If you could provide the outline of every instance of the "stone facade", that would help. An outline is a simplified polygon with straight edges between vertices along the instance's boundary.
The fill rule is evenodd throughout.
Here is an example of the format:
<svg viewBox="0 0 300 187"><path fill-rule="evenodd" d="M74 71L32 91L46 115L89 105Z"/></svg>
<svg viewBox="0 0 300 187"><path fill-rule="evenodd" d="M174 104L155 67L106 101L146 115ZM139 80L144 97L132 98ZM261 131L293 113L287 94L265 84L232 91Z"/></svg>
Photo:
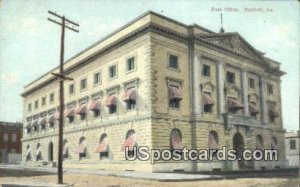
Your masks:
<svg viewBox="0 0 300 187"><path fill-rule="evenodd" d="M286 147L285 148L286 156L288 163L288 167L299 167L300 151L300 132L294 132L293 131L285 133L285 143Z"/></svg>
<svg viewBox="0 0 300 187"><path fill-rule="evenodd" d="M280 78L284 73L279 68L279 63L265 57L263 53L255 49L237 33L216 33L196 25L186 25L152 12L148 12L69 60L65 64L66 75L75 79L65 83L65 115L71 115L72 120L65 118L64 138L68 143L68 155L64 162L64 167L146 171L156 172L181 170L188 171L200 171L218 169L224 170L284 167L285 156L284 151L284 141L281 111ZM57 149L58 121L53 119L58 110L58 82L51 76L50 72L57 72L59 68L55 69L26 86L23 93L24 101L24 120L23 157L24 163L32 163L39 154L38 161L49 162L57 160ZM218 147L236 148L239 144L233 140L238 139L243 145L240 149L257 149L258 136L263 149L271 149L271 145L279 150L279 162L247 162L243 164L233 161L157 161L153 164L148 161L125 161L123 146L130 137L139 146L147 146L154 149L170 149L174 146L171 133L174 129L180 133L180 143L189 149L210 149L209 136L213 133ZM96 150L104 133L107 135L109 150L107 159L99 159L99 154ZM95 101L99 101L99 115L95 118L95 112L87 108ZM133 99L124 100L132 87L136 95ZM116 112L112 114L110 106L113 96ZM128 110L129 100L135 103L134 109ZM86 106L84 118L82 121L81 106ZM84 152L77 151L84 141ZM135 65L132 69L129 61L133 59ZM95 83L95 76L98 72L100 77ZM127 133L133 129L135 136ZM84 159L81 159L80 153L84 153ZM77 110L72 114L72 108Z"/></svg>

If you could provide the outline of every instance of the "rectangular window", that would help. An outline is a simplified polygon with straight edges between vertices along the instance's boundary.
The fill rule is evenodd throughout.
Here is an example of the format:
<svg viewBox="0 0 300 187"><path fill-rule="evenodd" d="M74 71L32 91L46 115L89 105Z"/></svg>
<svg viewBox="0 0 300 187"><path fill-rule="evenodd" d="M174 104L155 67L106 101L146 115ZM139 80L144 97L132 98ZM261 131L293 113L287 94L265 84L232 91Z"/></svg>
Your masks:
<svg viewBox="0 0 300 187"><path fill-rule="evenodd" d="M203 68L202 75L208 77L210 77L210 66L205 64L204 63Z"/></svg>
<svg viewBox="0 0 300 187"><path fill-rule="evenodd" d="M54 93L51 93L50 96L50 103L54 102Z"/></svg>
<svg viewBox="0 0 300 187"><path fill-rule="evenodd" d="M100 110L94 110L93 113L94 118L96 118L100 116Z"/></svg>
<svg viewBox="0 0 300 187"><path fill-rule="evenodd" d="M290 150L296 150L296 141L294 140L290 140L289 144L290 142Z"/></svg>
<svg viewBox="0 0 300 187"><path fill-rule="evenodd" d="M268 84L267 86L268 90L268 92L271 96L273 93L273 85L272 84Z"/></svg>
<svg viewBox="0 0 300 187"><path fill-rule="evenodd" d="M117 75L116 69L116 65L109 67L109 78L115 78Z"/></svg>
<svg viewBox="0 0 300 187"><path fill-rule="evenodd" d="M170 55L169 58L169 68L176 69L178 69L178 57L174 55Z"/></svg>
<svg viewBox="0 0 300 187"><path fill-rule="evenodd" d="M8 133L4 133L3 136L3 140L4 142L8 142Z"/></svg>
<svg viewBox="0 0 300 187"><path fill-rule="evenodd" d="M43 97L42 100L42 106L45 106L46 104L46 97Z"/></svg>
<svg viewBox="0 0 300 187"><path fill-rule="evenodd" d="M207 102L206 104L204 101L204 107L203 108L205 113L212 113L212 109L213 105L212 104ZM207 99L211 99L211 93L207 92L204 92L204 96L202 96L207 98L202 99L205 101Z"/></svg>
<svg viewBox="0 0 300 187"><path fill-rule="evenodd" d="M69 95L75 94L74 93L74 84L70 84L69 87Z"/></svg>
<svg viewBox="0 0 300 187"><path fill-rule="evenodd" d="M131 59L130 57L127 61L127 71L131 71L135 69L135 59L133 56Z"/></svg>
<svg viewBox="0 0 300 187"><path fill-rule="evenodd" d="M109 114L113 114L117 112L117 106L116 105L112 105L110 106L109 107Z"/></svg>
<svg viewBox="0 0 300 187"><path fill-rule="evenodd" d="M80 82L80 90L83 90L87 88L87 79L82 79Z"/></svg>
<svg viewBox="0 0 300 187"><path fill-rule="evenodd" d="M74 121L74 116L69 116L68 119L68 123L73 123Z"/></svg>
<svg viewBox="0 0 300 187"><path fill-rule="evenodd" d="M86 113L82 113L81 115L80 113L80 120L82 121L86 120Z"/></svg>
<svg viewBox="0 0 300 187"><path fill-rule="evenodd" d="M179 109L180 107L180 99L178 98L170 98L169 102L169 106L170 108ZM179 90L179 86L171 85L169 86L172 87L176 88L176 90Z"/></svg>
<svg viewBox="0 0 300 187"><path fill-rule="evenodd" d="M35 102L35 108L36 110L39 106L38 107L39 104L37 99Z"/></svg>
<svg viewBox="0 0 300 187"><path fill-rule="evenodd" d="M30 104L32 103L28 104L28 112L31 112L32 110L32 104Z"/></svg>
<svg viewBox="0 0 300 187"><path fill-rule="evenodd" d="M12 142L15 142L13 143L17 142L17 135L18 134L14 133L12 135Z"/></svg>
<svg viewBox="0 0 300 187"><path fill-rule="evenodd" d="M227 72L226 75L226 79L227 83L229 83L234 84L235 82L235 74L232 72Z"/></svg>
<svg viewBox="0 0 300 187"><path fill-rule="evenodd" d="M93 81L94 85L102 83L101 82L101 76L100 72L96 73L94 75L94 80Z"/></svg>
<svg viewBox="0 0 300 187"><path fill-rule="evenodd" d="M251 78L249 78L249 88L255 89L255 80Z"/></svg>

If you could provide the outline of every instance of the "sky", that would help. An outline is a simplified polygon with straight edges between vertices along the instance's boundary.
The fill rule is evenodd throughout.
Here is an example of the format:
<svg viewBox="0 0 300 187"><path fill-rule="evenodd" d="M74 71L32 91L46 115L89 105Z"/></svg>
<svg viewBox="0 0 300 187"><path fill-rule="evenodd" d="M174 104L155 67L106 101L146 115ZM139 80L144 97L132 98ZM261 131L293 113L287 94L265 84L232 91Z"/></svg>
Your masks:
<svg viewBox="0 0 300 187"><path fill-rule="evenodd" d="M172 0L141 0L137 1L129 0L116 0L112 1L104 0L60 0L26 0L0 0L0 121L22 121L22 98L20 94L24 91L24 86L58 65L60 48L60 27L46 20L49 16L48 9L63 15L80 24L79 33L67 31L65 42L65 59L67 60L79 52L110 33L149 10L151 10L186 24L196 23L213 31L218 32L220 28L220 13L223 13L223 26L226 32L237 32L258 50L265 52L267 56L281 63L281 69L287 73L282 79L282 91L283 117L284 127L287 131L299 129L299 15L299 3L295 1L224 1ZM262 11L244 11L253 8L264 10ZM223 11L212 11L221 8Z"/></svg>

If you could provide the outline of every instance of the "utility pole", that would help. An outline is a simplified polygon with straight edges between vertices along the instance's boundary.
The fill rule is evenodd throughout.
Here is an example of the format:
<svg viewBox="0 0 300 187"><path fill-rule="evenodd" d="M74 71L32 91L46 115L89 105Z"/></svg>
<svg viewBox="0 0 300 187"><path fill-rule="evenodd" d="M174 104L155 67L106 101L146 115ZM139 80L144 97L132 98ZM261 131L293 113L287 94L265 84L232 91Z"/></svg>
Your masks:
<svg viewBox="0 0 300 187"><path fill-rule="evenodd" d="M79 32L79 30L73 27L79 27L79 24L74 22L70 20L51 11L48 11L48 13L54 16L59 19L61 21L57 21L53 19L49 18L47 19L50 21L61 26L62 29L61 34L61 43L60 56L60 60L59 73L51 73L55 76L59 78L60 88L59 101L60 105L59 109L59 129L58 146L59 144L58 151L58 167L57 165L58 173L58 184L63 184L63 132L63 122L64 116L63 118L64 112L64 80L72 80L74 79L65 76L63 67L64 61L64 48L65 28L66 28L75 32ZM68 26L68 24L72 25L72 27Z"/></svg>

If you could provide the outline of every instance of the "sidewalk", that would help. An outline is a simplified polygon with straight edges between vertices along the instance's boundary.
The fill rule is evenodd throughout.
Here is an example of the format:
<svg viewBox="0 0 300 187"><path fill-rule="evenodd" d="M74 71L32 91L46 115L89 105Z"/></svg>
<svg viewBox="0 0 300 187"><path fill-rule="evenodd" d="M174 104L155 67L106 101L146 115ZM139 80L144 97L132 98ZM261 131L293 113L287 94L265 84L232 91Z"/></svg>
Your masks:
<svg viewBox="0 0 300 187"><path fill-rule="evenodd" d="M138 179L153 180L169 182L174 181L191 181L208 180L212 180L223 179L221 176L201 174L191 174L185 173L187 174L175 173L148 173L144 172L124 171L119 171L97 170L91 170L69 169L65 169L64 172L66 174L88 174L104 176L110 176L121 177ZM45 172L46 173L54 173L58 172L56 168L36 167L26 167L19 165L0 165L0 169L18 170L25 171Z"/></svg>

